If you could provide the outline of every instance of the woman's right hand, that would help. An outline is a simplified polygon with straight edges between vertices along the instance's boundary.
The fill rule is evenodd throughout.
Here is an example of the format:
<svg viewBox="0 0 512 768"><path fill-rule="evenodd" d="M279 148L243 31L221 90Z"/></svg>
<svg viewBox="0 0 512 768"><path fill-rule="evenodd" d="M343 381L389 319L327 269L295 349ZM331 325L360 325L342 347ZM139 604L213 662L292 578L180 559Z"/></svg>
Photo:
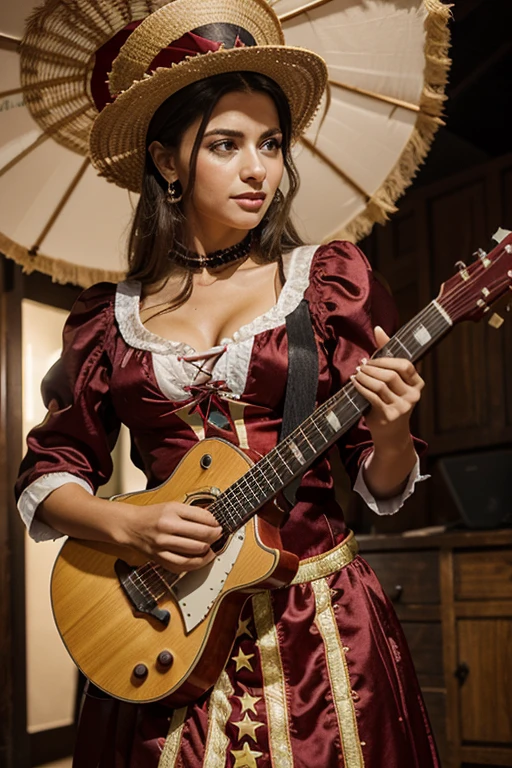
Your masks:
<svg viewBox="0 0 512 768"><path fill-rule="evenodd" d="M222 534L222 530L214 517L208 510L198 507L172 502L141 506L119 501L112 501L94 496L75 483L66 483L53 491L39 506L36 513L39 520L54 529L74 538L118 544L139 550L168 570L174 572L190 571L198 569L212 561L215 556L210 547Z"/></svg>
<svg viewBox="0 0 512 768"><path fill-rule="evenodd" d="M168 502L141 507L123 503L126 514L126 526L124 531L128 545L144 553L169 571L176 573L196 570L206 565L216 557L210 546L222 536L222 529L213 515L205 509L176 502Z"/></svg>

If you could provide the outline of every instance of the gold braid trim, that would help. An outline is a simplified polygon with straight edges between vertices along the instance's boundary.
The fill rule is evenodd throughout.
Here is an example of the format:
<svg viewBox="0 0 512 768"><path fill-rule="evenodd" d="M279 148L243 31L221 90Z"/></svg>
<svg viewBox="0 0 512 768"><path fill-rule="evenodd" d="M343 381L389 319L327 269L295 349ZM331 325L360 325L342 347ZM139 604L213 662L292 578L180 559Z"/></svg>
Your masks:
<svg viewBox="0 0 512 768"><path fill-rule="evenodd" d="M310 582L327 576L340 570L344 567L351 563L358 553L359 547L352 530L343 542L336 547L325 553L300 561L299 567L297 573L294 578L289 584L293 585Z"/></svg>
<svg viewBox="0 0 512 768"><path fill-rule="evenodd" d="M260 652L264 697L266 705L268 722L269 746L273 765L283 768L293 768L294 764L290 740L288 711L283 670L276 627L274 621L270 594L267 590L252 597L254 619L258 640L257 644Z"/></svg>
<svg viewBox="0 0 512 768"><path fill-rule="evenodd" d="M223 670L210 696L209 711L209 725L203 763L208 768L225 768L227 751L229 740L226 734L226 727L232 711L228 698L235 693L227 673Z"/></svg>
<svg viewBox="0 0 512 768"><path fill-rule="evenodd" d="M327 666L333 699L335 706L342 746L345 768L364 768L364 762L358 730L355 711L351 693L351 686L346 658L339 634L335 616L331 602L331 597L329 585L325 579L313 580L311 584L315 596L316 608L316 614L315 621L325 646Z"/></svg>
<svg viewBox="0 0 512 768"><path fill-rule="evenodd" d="M185 717L187 712L187 707L175 710L173 714L167 738L158 764L158 768L175 768L178 755L180 750L182 733L184 726Z"/></svg>

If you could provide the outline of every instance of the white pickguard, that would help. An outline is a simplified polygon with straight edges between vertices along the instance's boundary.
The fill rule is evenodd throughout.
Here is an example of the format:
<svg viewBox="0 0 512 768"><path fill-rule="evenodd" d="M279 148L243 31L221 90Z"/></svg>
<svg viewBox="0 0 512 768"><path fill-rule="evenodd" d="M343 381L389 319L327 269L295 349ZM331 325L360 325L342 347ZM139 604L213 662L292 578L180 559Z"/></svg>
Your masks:
<svg viewBox="0 0 512 768"><path fill-rule="evenodd" d="M220 593L227 578L236 561L245 540L245 527L234 534L223 552L218 555L209 565L197 571L190 572L183 576L173 585L172 590L180 608L185 625L187 633L191 632L206 616Z"/></svg>

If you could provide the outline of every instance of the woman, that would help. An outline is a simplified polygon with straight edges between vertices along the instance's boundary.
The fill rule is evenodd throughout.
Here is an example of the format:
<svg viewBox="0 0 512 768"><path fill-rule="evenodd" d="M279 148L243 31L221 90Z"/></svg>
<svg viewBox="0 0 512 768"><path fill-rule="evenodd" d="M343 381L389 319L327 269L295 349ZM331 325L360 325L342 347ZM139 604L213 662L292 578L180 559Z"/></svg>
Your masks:
<svg viewBox="0 0 512 768"><path fill-rule="evenodd" d="M163 483L198 439L217 435L246 450L264 455L279 441L288 364L285 319L305 297L308 301L318 354L319 374L317 400L322 403L351 377L355 386L372 408L340 443L341 456L356 488L379 514L396 511L419 479L417 454L409 430L410 416L424 383L410 362L389 358L367 360L386 341L396 319L393 307L358 248L342 241L319 247L304 247L288 216L298 182L290 151L293 140L315 114L325 83L325 70L313 53L284 48L277 19L265 2L246 0L244 9L262 24L249 33L230 17L232 3L212 2L202 11L193 0L178 0L147 18L128 39L114 65L111 84L134 78L134 53L145 39L149 52L140 59L141 72L154 69L155 28L175 41L160 53L158 72L131 85L98 116L91 139L92 156L98 169L117 184L142 190L130 241L128 280L120 285L100 284L81 294L65 326L63 355L43 384L49 417L31 432L17 487L21 513L34 538L72 537L128 545L175 573L203 568L214 556L211 546L222 534L216 519L208 510L177 503L147 505L142 516L137 507L92 496L111 474L110 453L122 421L131 429L134 462L146 472L149 488ZM173 711L163 702L138 706L113 702L91 687L85 700L74 767L139 766L308 766L438 767L436 753L410 658L397 620L371 570L350 545L341 510L335 501L329 463L323 456L305 474L295 504L281 532L284 547L307 562L292 586L259 594L246 604L230 659L213 690L188 707ZM169 34L169 25L181 12L184 19L194 12L194 28ZM265 24L274 30L274 43L257 39ZM224 25L206 26L213 14L226 19ZM286 171L289 192L279 192Z"/></svg>

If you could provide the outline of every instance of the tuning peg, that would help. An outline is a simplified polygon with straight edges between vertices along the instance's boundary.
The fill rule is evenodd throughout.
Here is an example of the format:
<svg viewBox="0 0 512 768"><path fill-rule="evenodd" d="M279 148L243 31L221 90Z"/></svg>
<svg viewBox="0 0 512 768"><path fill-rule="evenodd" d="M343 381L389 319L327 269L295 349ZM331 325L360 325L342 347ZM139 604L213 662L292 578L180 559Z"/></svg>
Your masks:
<svg viewBox="0 0 512 768"><path fill-rule="evenodd" d="M483 249L482 248L478 248L472 255L479 258L484 266L484 267L488 268L491 264L491 261L489 260L487 252Z"/></svg>
<svg viewBox="0 0 512 768"><path fill-rule="evenodd" d="M495 329L499 329L504 324L504 320L501 316L496 313L494 313L491 317L488 322L489 326L490 326Z"/></svg>
<svg viewBox="0 0 512 768"><path fill-rule="evenodd" d="M469 271L468 273L467 265L462 261L457 261L454 266L458 270L460 275L464 281L468 281L470 278Z"/></svg>

